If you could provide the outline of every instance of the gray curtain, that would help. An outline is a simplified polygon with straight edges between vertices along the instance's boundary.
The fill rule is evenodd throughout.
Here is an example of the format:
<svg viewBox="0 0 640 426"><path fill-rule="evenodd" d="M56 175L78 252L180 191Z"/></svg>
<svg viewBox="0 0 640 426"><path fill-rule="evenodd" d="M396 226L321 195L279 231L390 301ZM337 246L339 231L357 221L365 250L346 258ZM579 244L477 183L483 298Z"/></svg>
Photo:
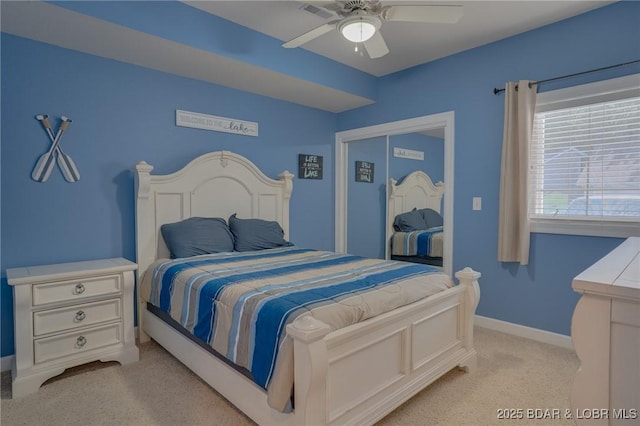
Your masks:
<svg viewBox="0 0 640 426"><path fill-rule="evenodd" d="M529 184L528 180L529 152L535 107L536 95L536 85L529 86L530 81L522 80L517 83L511 82L507 83L505 87L505 113L500 182L500 201L498 241L498 260L502 262L518 262L523 265L528 265L530 234L528 216L528 198Z"/></svg>

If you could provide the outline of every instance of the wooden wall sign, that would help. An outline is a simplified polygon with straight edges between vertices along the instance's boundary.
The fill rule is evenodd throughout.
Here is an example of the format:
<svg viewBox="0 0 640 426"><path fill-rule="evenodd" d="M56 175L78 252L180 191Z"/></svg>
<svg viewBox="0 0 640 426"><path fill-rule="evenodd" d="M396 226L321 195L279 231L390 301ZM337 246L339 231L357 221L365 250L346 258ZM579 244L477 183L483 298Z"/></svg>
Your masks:
<svg viewBox="0 0 640 426"><path fill-rule="evenodd" d="M323 157L317 155L299 154L298 163L299 163L298 174L298 178L303 179L323 179Z"/></svg>
<svg viewBox="0 0 640 426"><path fill-rule="evenodd" d="M419 160L424 160L424 152L422 151L412 150L398 147L394 147L393 152L394 157L410 159Z"/></svg>
<svg viewBox="0 0 640 426"><path fill-rule="evenodd" d="M180 110L176 110L176 126L186 127L244 135L254 137L258 136L258 123L247 121L198 113Z"/></svg>
<svg viewBox="0 0 640 426"><path fill-rule="evenodd" d="M362 161L356 161L355 174L356 172L355 179L356 182L360 182L373 183L374 179L374 163L370 162Z"/></svg>

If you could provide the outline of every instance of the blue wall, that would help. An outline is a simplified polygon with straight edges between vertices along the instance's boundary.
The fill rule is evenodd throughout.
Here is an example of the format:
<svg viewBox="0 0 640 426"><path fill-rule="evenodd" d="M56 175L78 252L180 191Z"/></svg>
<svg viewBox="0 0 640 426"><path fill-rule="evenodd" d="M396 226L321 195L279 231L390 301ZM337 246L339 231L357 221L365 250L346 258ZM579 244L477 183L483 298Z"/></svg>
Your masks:
<svg viewBox="0 0 640 426"><path fill-rule="evenodd" d="M578 297L571 289L571 278L620 243L621 239L537 234L532 235L530 266L503 265L496 261L499 176L502 133L503 96L493 96L492 89L514 79L543 79L637 59L640 55L640 2L620 2L578 17L375 80L365 79L360 91L378 99L376 104L337 115L293 104L26 40L3 33L1 43L2 123L1 134L2 271L0 315L2 356L13 354L12 291L6 283L6 268L118 256L134 260L133 165L141 159L153 164L157 173L173 172L199 154L225 148L247 156L273 178L284 169L296 171L298 153L324 155L324 180L295 180L291 211L291 239L299 245L332 250L334 209L333 144L334 132L445 111L455 111L455 203L454 269L469 265L483 273L478 314L569 335L570 319ZM60 144L78 165L82 178L75 184L65 183L57 169L45 184L33 182L29 177L37 157L47 150L50 142L34 115L45 113L56 119L65 114L74 120ZM259 122L261 135L256 138L178 127L174 125L176 108ZM342 68L299 50L299 60L315 70L309 79L322 82L328 71ZM640 67L623 69L543 86L545 90L638 72ZM273 69L290 66L258 56L254 63ZM471 211L472 196L483 196L483 211ZM209 46L208 50L225 55L225 46ZM66 7L99 7L78 1ZM304 69L296 67L294 75L304 75ZM256 43L277 44L260 38ZM133 28L145 23L130 23ZM345 71L351 77L358 72Z"/></svg>
<svg viewBox="0 0 640 426"><path fill-rule="evenodd" d="M13 353L12 292L6 281L6 268L121 256L135 261L133 166L142 159L155 166L154 173L164 174L177 170L197 155L221 149L231 150L247 157L272 178L285 169L297 174L298 153L324 155L324 180L295 179L291 207L290 238L297 245L333 249L334 186L332 152L336 122L336 115L314 109L51 46L2 33L2 148L1 160L2 186L2 260L1 307L2 357ZM56 167L47 183L36 183L30 176L36 159L50 147L49 137L35 118L36 114L49 114L56 129L59 116L66 115L73 120L60 142L63 149L77 163L81 176L80 182L66 183ZM174 126L176 108L257 122L260 134L257 138Z"/></svg>
<svg viewBox="0 0 640 426"><path fill-rule="evenodd" d="M381 78L377 104L342 113L339 117L339 129L343 130L447 111L455 112L454 271L469 265L482 273L481 286L482 294L478 310L480 315L563 334L570 335L570 321L578 296L570 287L573 277L618 245L621 239L541 234L532 234L530 263L527 267L497 262L497 243L500 163L503 125L504 97L492 94L493 87L504 87L505 82L523 79L539 80L640 59L640 2L621 2L555 24ZM640 67L635 66L540 86L541 91L639 72ZM482 196L482 211L472 211L473 196Z"/></svg>

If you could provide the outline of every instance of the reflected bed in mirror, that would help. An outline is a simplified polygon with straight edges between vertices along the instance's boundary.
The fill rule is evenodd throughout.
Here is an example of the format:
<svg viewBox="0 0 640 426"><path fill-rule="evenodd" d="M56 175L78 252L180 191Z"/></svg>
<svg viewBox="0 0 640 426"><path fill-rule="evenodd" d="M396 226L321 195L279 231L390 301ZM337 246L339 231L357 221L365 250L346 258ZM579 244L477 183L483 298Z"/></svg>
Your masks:
<svg viewBox="0 0 640 426"><path fill-rule="evenodd" d="M423 171L414 171L398 182L392 178L389 181L389 196L387 226L387 240L390 245L390 259L428 264L441 267L443 263L443 237L442 200L445 188L443 182L433 183L430 177Z"/></svg>

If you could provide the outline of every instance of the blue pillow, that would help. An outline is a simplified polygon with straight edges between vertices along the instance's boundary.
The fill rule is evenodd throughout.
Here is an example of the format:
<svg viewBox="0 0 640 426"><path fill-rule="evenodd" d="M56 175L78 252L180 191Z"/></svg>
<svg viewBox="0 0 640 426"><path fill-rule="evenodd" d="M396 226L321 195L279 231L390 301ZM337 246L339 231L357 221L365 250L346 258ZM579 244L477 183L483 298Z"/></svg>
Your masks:
<svg viewBox="0 0 640 426"><path fill-rule="evenodd" d="M192 217L179 222L161 225L161 230L164 240L170 252L171 258L182 258L205 254L220 252L232 252L234 247L233 236L223 218L216 218Z"/></svg>
<svg viewBox="0 0 640 426"><path fill-rule="evenodd" d="M236 251L249 251L267 249L294 245L284 239L284 232L277 221L268 221L260 219L241 219L237 218L235 212L229 219L229 227L234 237L234 247Z"/></svg>
<svg viewBox="0 0 640 426"><path fill-rule="evenodd" d="M408 232L420 230L427 229L427 226L422 216L419 211L414 208L412 211L400 214L396 216L393 224L396 231L404 232Z"/></svg>
<svg viewBox="0 0 640 426"><path fill-rule="evenodd" d="M423 218L423 219L427 226L427 228L431 228L436 227L443 226L443 218L439 213L434 210L429 208L421 209L419 211Z"/></svg>

